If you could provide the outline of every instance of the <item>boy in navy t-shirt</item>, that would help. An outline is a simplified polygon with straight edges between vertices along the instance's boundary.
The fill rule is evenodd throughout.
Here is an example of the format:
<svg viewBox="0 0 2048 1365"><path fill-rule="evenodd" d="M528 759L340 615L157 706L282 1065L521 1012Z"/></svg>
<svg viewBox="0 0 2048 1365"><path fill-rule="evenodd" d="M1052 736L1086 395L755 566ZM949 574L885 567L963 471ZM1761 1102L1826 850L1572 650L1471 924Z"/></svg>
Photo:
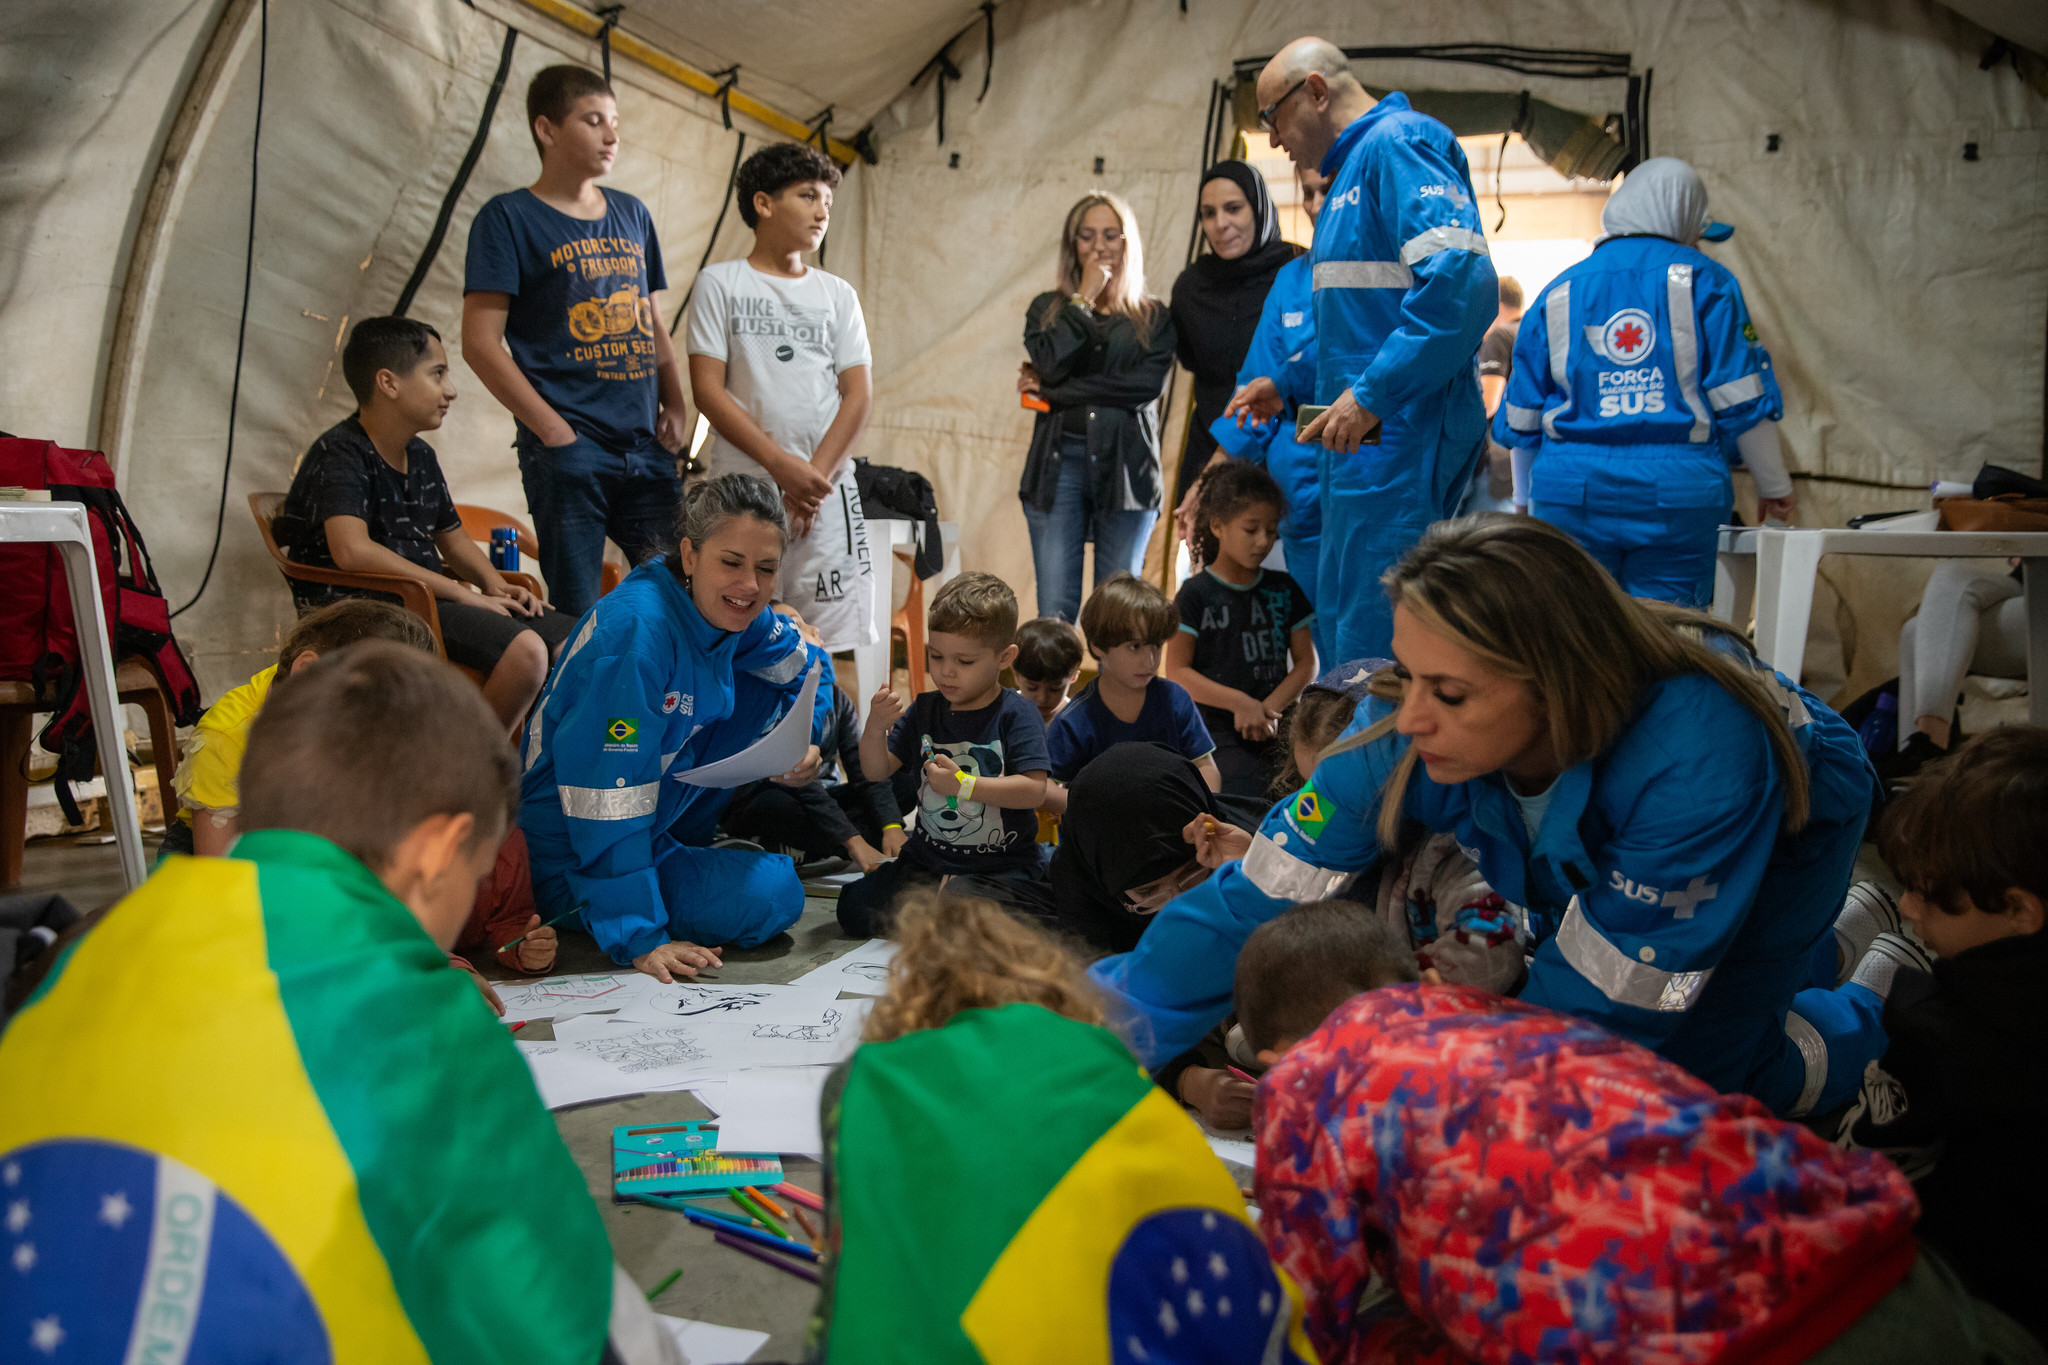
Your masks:
<svg viewBox="0 0 2048 1365"><path fill-rule="evenodd" d="M466 261L463 358L516 420L521 479L539 539L541 565L553 605L574 618L598 597L604 540L609 535L635 563L670 546L681 489L674 458L686 436L684 395L678 364L652 297L666 285L658 240L647 208L633 196L596 184L610 169L618 147L616 103L604 77L583 67L563 65L543 69L528 86L527 116L543 165L534 185L490 199L473 222Z"/></svg>
<svg viewBox="0 0 2048 1365"><path fill-rule="evenodd" d="M1096 588L1082 609L1080 624L1088 649L1098 662L1098 675L1058 713L1047 733L1055 783L1068 784L1096 755L1122 742L1158 742L1190 759L1212 791L1221 790L1221 776L1214 759L1215 744L1188 691L1159 674L1163 647L1179 629L1178 611L1159 589L1127 572L1119 572ZM1065 813L1065 786L1050 786L1044 808L1056 815Z"/></svg>
<svg viewBox="0 0 2048 1365"><path fill-rule="evenodd" d="M887 830L883 850L895 860L842 889L837 914L844 931L858 937L888 933L901 892L959 874L1032 878L1042 875L1036 811L1048 790L1046 736L1036 708L998 680L1016 656L1017 603L1012 589L991 574L969 571L948 582L932 600L927 631L927 669L935 686L905 707L886 685L875 694L859 749L862 768L872 778L886 778L907 765L920 765L919 804L915 831Z"/></svg>

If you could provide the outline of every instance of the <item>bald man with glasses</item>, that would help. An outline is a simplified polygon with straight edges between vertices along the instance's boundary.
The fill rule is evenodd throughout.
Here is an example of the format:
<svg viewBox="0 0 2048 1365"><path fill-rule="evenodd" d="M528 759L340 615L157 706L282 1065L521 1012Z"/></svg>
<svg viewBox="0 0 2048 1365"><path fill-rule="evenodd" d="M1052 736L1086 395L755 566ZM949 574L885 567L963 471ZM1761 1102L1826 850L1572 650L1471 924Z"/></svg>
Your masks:
<svg viewBox="0 0 2048 1365"><path fill-rule="evenodd" d="M1323 536L1318 579L1319 612L1334 613L1335 658L1382 657L1391 652L1391 609L1377 580L1433 522L1455 514L1483 451L1485 419L1473 358L1498 306L1497 278L1479 222L1468 164L1449 127L1413 110L1399 92L1376 101L1351 74L1345 54L1324 39L1294 40L1269 62L1256 82L1260 123L1296 165L1330 178L1310 260L1318 351L1315 395L1329 410L1299 430L1296 440L1321 444Z"/></svg>

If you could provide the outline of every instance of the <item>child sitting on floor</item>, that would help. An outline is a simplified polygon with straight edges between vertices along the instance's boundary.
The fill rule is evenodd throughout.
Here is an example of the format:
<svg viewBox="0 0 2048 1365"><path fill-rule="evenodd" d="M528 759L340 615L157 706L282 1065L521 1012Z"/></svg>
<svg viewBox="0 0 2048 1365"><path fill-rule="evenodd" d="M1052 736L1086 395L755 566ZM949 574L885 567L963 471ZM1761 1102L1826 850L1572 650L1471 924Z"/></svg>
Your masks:
<svg viewBox="0 0 2048 1365"><path fill-rule="evenodd" d="M1673 1063L1585 1021L1422 975L1398 934L1363 905L1327 900L1294 908L1254 930L1235 966L1238 1017L1267 1070L1256 1096L1257 1195L1267 1247L1308 1296L1308 1332L1322 1361L1557 1361L1572 1360L1934 1362L2013 1358L1995 1348L2018 1329L1961 1292L1913 1243L1914 1196L1901 1174L1875 1154L1841 1152L1747 1096L1720 1094Z"/></svg>
<svg viewBox="0 0 2048 1365"><path fill-rule="evenodd" d="M894 860L842 889L836 908L842 929L858 938L888 933L896 897L910 886L964 873L1024 878L1044 875L1037 843L1037 807L1045 800L1047 761L1045 731L1034 706L999 682L1016 655L1017 603L1011 588L991 574L968 571L951 580L936 593L929 611L926 658L933 689L920 695L906 708L887 684L875 693L859 749L863 771L880 780L914 764L921 767L917 824Z"/></svg>
<svg viewBox="0 0 2048 1365"><path fill-rule="evenodd" d="M886 859L881 847L889 843L891 830L901 837L901 816L890 782L867 779L859 754L861 727L856 702L835 679L831 656L824 651L822 636L788 604L777 600L772 609L792 621L811 650L811 657L824 665L823 681L832 691L831 715L818 742L821 763L816 779L801 784L780 776L738 787L720 820L728 834L799 854L798 863L842 856L852 860L863 874L875 871Z"/></svg>
<svg viewBox="0 0 2048 1365"><path fill-rule="evenodd" d="M556 611L502 577L464 529L434 452L419 433L438 429L455 394L448 380L448 361L437 331L416 319L368 318L354 327L342 357L343 372L359 409L318 437L301 462L272 528L278 544L296 564L415 579L433 592L447 658L485 675L484 695L507 728L516 725L540 690L552 659L576 622L573 617ZM293 580L291 586L300 609L330 601L349 590Z"/></svg>
<svg viewBox="0 0 2048 1365"><path fill-rule="evenodd" d="M1215 743L1185 688L1159 675L1162 648L1175 634L1180 620L1175 607L1157 587L1122 571L1100 584L1081 609L1081 629L1099 668L1098 676L1059 713L1047 734L1056 783L1069 784L1084 766L1108 748L1123 742L1163 743L1194 763L1213 792L1222 790L1222 781L1214 760ZM1048 788L1046 806L1056 814L1065 812L1064 785Z"/></svg>
<svg viewBox="0 0 2048 1365"><path fill-rule="evenodd" d="M1191 694L1215 743L1215 759L1226 795L1263 796L1283 759L1278 734L1284 716L1315 674L1315 653L1309 629L1315 612L1302 588L1287 573L1260 567L1276 542L1285 502L1277 482L1259 465L1234 460L1205 478L1196 521L1196 548L1204 567L1183 583L1175 599L1180 628L1166 647L1164 675Z"/></svg>
<svg viewBox="0 0 2048 1365"><path fill-rule="evenodd" d="M1012 666L1018 692L1038 709L1042 721L1049 726L1068 702L1068 693L1078 678L1084 655L1081 640L1073 625L1054 617L1039 617L1021 625L1017 634L1018 654Z"/></svg>
<svg viewBox="0 0 2048 1365"><path fill-rule="evenodd" d="M806 1351L811 1360L1206 1362L1279 1365L1311 1359L1299 1323L1300 1292L1274 1271L1230 1176L1180 1109L1146 1080L1126 1046L1104 1026L1103 1005L1078 961L1049 936L989 903L922 892L904 901L887 991L866 1022L863 1045L828 1080L822 1105L829 1256ZM974 1191L970 1214L949 1192Z"/></svg>
<svg viewBox="0 0 2048 1365"><path fill-rule="evenodd" d="M365 642L342 649L278 690L254 722L240 776L242 835L228 858L172 858L66 950L0 1039L0 1159L14 1253L0 1310L11 1341L39 1340L71 1360L117 1360L123 1352L204 1360L673 1360L633 1344L654 1331L643 1293L617 1269L589 1192L504 1029L444 963L517 802L518 759L476 687L450 666L394 643Z"/></svg>
<svg viewBox="0 0 2048 1365"><path fill-rule="evenodd" d="M1931 973L1901 967L1882 1014L1889 1047L1867 1071L1848 1131L1852 1143L1885 1151L1914 1179L1923 1209L1921 1235L1957 1266L1973 1289L2040 1336L2048 1337L2048 1316L2039 1293L2048 1265L2040 1237L2048 1222L2048 1194L2039 1177L2036 1145L2048 1114L2048 933L2042 932L2048 895L2048 729L2012 725L1988 731L1925 769L1886 810L1878 842L1885 860L1905 889L1898 908L1936 958Z"/></svg>

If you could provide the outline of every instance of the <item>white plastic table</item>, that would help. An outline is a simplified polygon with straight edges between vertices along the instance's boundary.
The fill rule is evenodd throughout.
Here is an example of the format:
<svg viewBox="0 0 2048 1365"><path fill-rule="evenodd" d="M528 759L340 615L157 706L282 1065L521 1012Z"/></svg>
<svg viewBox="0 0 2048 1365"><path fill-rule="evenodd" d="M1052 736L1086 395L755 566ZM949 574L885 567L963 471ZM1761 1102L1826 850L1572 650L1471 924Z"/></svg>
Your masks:
<svg viewBox="0 0 2048 1365"><path fill-rule="evenodd" d="M55 543L62 559L79 642L83 674L106 791L107 807L128 888L139 886L146 875L139 820L127 766L124 713L117 701L114 668L85 507L75 502L0 502L0 543Z"/></svg>
<svg viewBox="0 0 2048 1365"><path fill-rule="evenodd" d="M1963 532L1928 529L1795 529L1723 527L1720 531L1713 616L1739 625L1755 604L1755 641L1760 658L1788 677L1798 679L1802 665L1819 562L1826 553L1933 558L2019 557L2024 563L2028 634L2029 720L2036 725L2048 725L2048 533Z"/></svg>

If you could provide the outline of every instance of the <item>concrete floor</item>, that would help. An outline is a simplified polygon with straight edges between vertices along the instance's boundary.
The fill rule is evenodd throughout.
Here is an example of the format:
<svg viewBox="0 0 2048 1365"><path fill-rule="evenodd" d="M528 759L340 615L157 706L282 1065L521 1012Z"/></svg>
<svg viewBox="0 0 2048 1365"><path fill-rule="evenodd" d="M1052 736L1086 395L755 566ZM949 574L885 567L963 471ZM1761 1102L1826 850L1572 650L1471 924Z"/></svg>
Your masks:
<svg viewBox="0 0 2048 1365"><path fill-rule="evenodd" d="M679 1214L646 1206L613 1204L611 1142L613 1126L709 1118L711 1113L684 1091L593 1103L553 1115L602 1215L618 1261L639 1285L651 1289L677 1267L684 1272L652 1305L658 1312L770 1333L770 1340L754 1357L755 1362L797 1361L816 1292L809 1284L721 1246ZM719 980L736 984L784 983L854 947L858 941L841 937L830 899L811 899L793 930L755 951L727 953ZM27 848L23 889L60 891L83 911L116 900L124 890L115 848L66 840L38 840ZM587 935L566 934L556 968L563 972L616 970ZM792 1182L815 1191L822 1188L819 1164L803 1158L785 1158L785 1169ZM551 1039L552 1023L537 1020L520 1031L519 1038ZM148 837L145 851L153 860L157 840ZM509 975L492 967L487 975Z"/></svg>

